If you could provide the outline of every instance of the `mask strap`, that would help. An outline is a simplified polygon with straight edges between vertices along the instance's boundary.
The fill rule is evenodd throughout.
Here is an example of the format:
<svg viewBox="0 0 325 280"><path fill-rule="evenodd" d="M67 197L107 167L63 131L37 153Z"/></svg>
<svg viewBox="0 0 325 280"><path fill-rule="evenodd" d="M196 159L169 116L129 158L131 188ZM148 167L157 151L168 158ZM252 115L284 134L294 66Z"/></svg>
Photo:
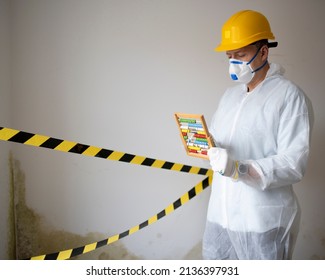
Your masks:
<svg viewBox="0 0 325 280"><path fill-rule="evenodd" d="M250 61L247 62L247 65L249 65L256 57L260 50L261 50L262 46L257 50L257 51L253 57L252 57Z"/></svg>
<svg viewBox="0 0 325 280"><path fill-rule="evenodd" d="M267 64L268 60L266 60L261 66L251 72L254 73L260 70L261 69Z"/></svg>
<svg viewBox="0 0 325 280"><path fill-rule="evenodd" d="M260 50L261 50L262 46L261 45L255 54L249 62L247 62L247 65L249 65L256 57ZM260 70L261 69L267 64L268 60L266 60L263 64L256 69L251 72L254 73Z"/></svg>

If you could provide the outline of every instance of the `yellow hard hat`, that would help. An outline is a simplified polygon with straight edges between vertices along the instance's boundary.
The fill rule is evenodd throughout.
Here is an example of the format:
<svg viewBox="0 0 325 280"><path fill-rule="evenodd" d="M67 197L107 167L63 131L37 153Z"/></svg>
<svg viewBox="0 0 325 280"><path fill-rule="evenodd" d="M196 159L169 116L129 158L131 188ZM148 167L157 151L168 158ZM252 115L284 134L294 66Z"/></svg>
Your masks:
<svg viewBox="0 0 325 280"><path fill-rule="evenodd" d="M238 49L244 47L253 43L257 41L265 39L269 39L274 40L275 38L272 32L268 21L266 17L262 14L258 12L251 10L245 10L237 12L233 15L227 20L223 26L222 31L222 40L220 44L214 49L217 51L225 51ZM276 42L268 44L270 47L274 47L278 44Z"/></svg>

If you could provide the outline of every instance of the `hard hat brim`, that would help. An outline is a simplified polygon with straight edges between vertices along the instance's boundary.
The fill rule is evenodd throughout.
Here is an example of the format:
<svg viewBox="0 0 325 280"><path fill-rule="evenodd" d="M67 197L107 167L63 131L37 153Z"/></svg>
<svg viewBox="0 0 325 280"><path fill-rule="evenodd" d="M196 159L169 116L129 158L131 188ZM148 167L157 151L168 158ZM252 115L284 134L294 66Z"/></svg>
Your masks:
<svg viewBox="0 0 325 280"><path fill-rule="evenodd" d="M239 45L235 47L234 46L227 48L229 46L221 45L221 44L214 49L214 50L218 52L227 51L238 49L242 48L247 46L248 45L243 46ZM278 46L278 42L274 41L276 42L268 42L267 46L270 48L274 48Z"/></svg>

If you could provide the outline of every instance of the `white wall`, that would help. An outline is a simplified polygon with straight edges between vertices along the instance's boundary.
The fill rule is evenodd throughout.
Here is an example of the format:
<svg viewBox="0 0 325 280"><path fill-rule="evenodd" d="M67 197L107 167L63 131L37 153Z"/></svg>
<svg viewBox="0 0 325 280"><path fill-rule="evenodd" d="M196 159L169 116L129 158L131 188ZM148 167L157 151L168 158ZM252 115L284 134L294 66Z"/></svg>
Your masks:
<svg viewBox="0 0 325 280"><path fill-rule="evenodd" d="M9 1L4 0L0 0L0 118L2 127L10 126L10 32L10 18ZM10 143L1 142L0 145L0 214L0 234L1 240L7 240L9 231L8 229L9 199L9 157ZM7 251L8 247L6 242L0 242L0 259L3 259L7 257Z"/></svg>
<svg viewBox="0 0 325 280"><path fill-rule="evenodd" d="M227 64L224 54L215 53L213 49L219 41L221 25L233 13L241 9L257 9L268 17L280 46L272 51L270 60L282 63L287 70L287 76L303 88L313 103L316 118L309 169L303 181L295 186L302 208L302 226L294 258L299 259L325 258L324 186L320 163L324 155L324 111L322 107L325 100L322 90L325 85L323 74L324 57L322 53L324 20L322 15L325 5L323 1L257 1L247 0L238 2L185 0L148 1L142 0L89 1L12 0L12 74L12 125L17 129L145 156L192 165L204 166L203 160L187 157L182 148L173 116L173 112L203 113L209 121L225 88L232 84L227 75ZM52 229L83 235L97 232L106 237L123 231L157 213L200 181L204 177L102 160L14 144L14 154L25 176L26 204L43 218L43 222ZM189 252L200 242L202 237L209 194L209 189L174 213L151 226L118 242L128 253L144 259L179 259L188 257ZM196 250L193 257L200 258L200 252Z"/></svg>

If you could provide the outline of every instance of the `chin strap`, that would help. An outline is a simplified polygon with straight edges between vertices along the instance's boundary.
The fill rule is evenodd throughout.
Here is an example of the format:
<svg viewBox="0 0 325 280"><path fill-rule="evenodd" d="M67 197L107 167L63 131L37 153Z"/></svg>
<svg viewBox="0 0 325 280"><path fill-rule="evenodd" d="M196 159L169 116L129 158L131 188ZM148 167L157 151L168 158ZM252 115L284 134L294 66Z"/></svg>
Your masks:
<svg viewBox="0 0 325 280"><path fill-rule="evenodd" d="M253 56L249 62L247 62L247 65L251 64L251 63L256 57L260 50L261 50L262 46L260 47L259 47L257 51L254 56ZM264 67L268 62L268 60L266 60L263 64L256 69L251 72L254 73L258 71Z"/></svg>
<svg viewBox="0 0 325 280"><path fill-rule="evenodd" d="M262 65L253 71L251 72L254 73L260 70L267 65L268 61L267 59Z"/></svg>

